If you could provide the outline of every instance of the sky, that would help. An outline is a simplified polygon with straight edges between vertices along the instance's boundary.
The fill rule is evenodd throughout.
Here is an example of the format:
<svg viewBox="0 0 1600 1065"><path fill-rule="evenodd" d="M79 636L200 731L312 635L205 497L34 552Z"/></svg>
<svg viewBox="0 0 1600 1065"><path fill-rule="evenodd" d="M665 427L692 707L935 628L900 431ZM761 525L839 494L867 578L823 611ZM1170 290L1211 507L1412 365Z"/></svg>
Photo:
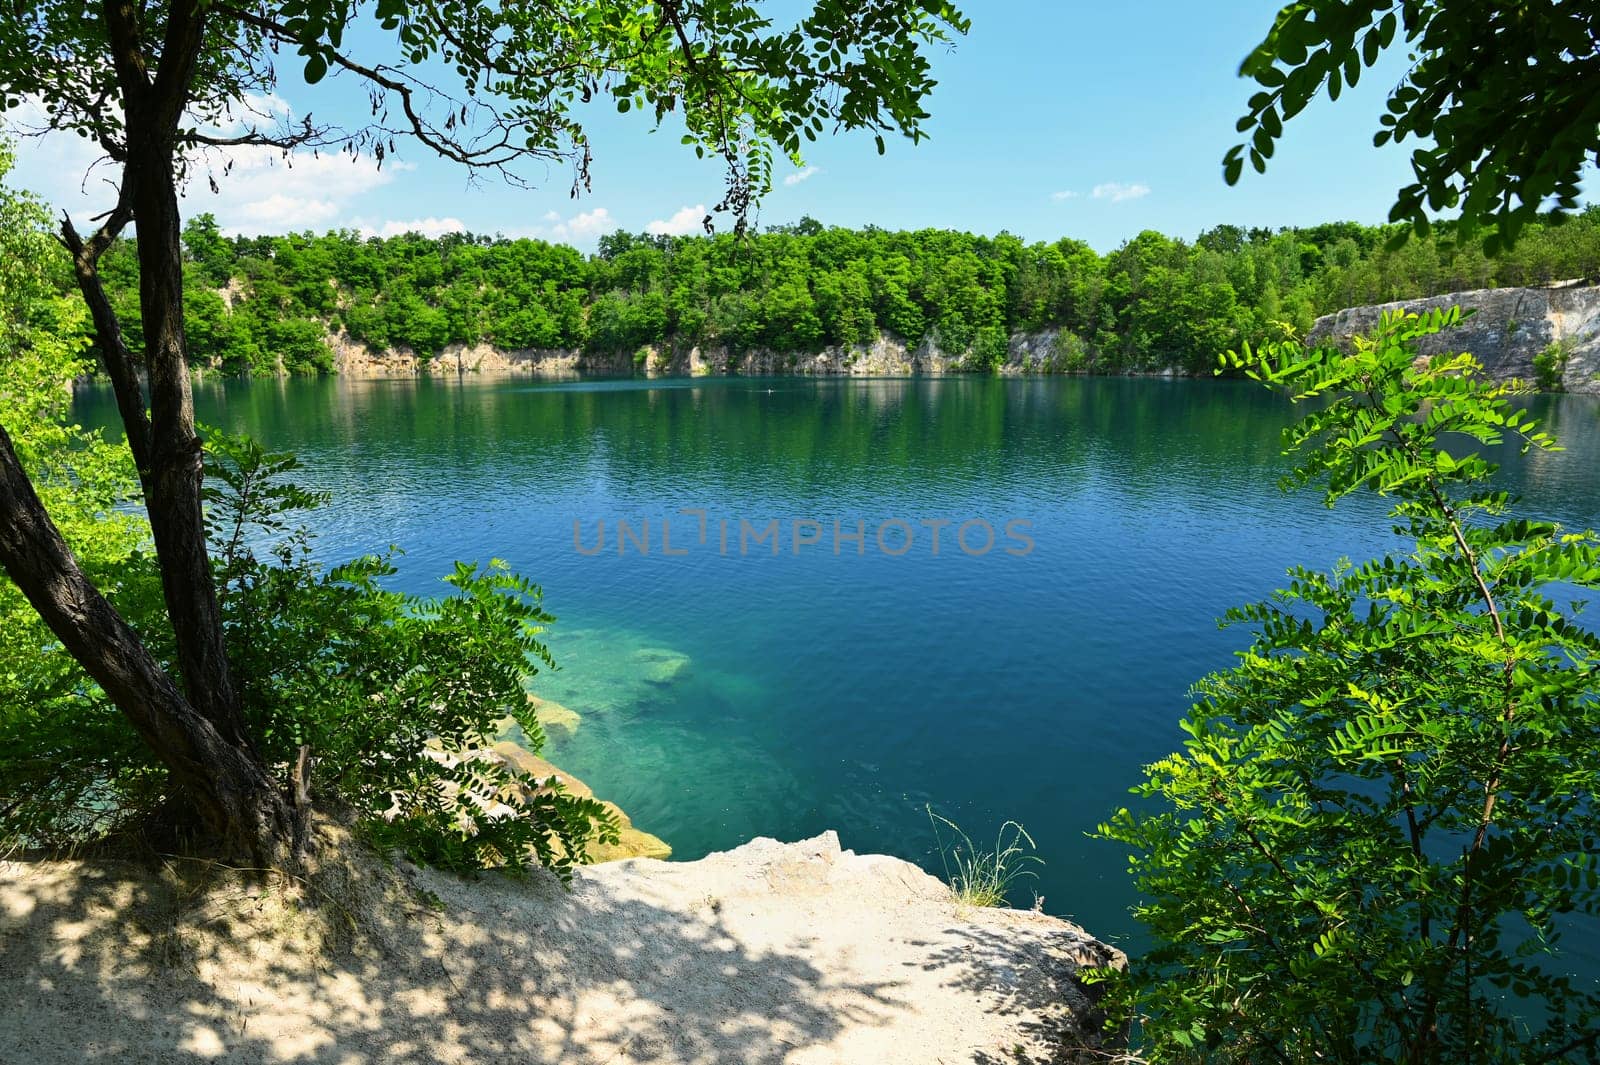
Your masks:
<svg viewBox="0 0 1600 1065"><path fill-rule="evenodd" d="M1274 227L1339 220L1383 222L1396 190L1410 179L1409 145L1376 149L1371 142L1386 95L1404 71L1405 56L1395 50L1335 103L1321 99L1292 121L1265 176L1249 171L1235 188L1224 185L1219 159L1239 138L1233 127L1254 87L1236 76L1239 61L1262 38L1278 5L1274 0L1197 4L1189 0L967 0L972 32L932 56L938 84L926 104L928 138L918 145L892 138L880 157L869 134L840 134L811 145L802 168L780 160L758 224L790 223L808 215L828 225L959 229L988 234L1006 231L1029 240L1082 239L1104 253L1147 228L1188 239L1217 223ZM256 234L349 228L375 233L472 231L558 240L592 251L598 236L616 230L691 233L722 192L724 172L715 160L697 160L668 127L653 133L648 119L604 107L588 123L595 154L592 191L574 201L565 166L525 170L535 189L515 188L493 179L471 182L460 168L405 144L380 167L371 157L302 157L289 166L268 149L237 149L214 194L204 179L191 182L183 202L186 214L212 212L228 233ZM108 167L89 173L95 152L76 137L24 139L13 181L78 216L109 206ZM301 83L294 63L284 62L278 97L297 110L355 125L365 112L364 98L334 76L315 88Z"/></svg>

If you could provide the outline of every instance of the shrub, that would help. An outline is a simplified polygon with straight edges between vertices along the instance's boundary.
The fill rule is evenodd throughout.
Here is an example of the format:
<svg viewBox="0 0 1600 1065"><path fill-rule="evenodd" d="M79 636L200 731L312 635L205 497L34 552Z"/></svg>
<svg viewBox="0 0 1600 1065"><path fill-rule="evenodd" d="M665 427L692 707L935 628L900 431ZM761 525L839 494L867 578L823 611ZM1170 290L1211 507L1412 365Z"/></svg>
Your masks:
<svg viewBox="0 0 1600 1065"><path fill-rule="evenodd" d="M288 516L326 501L284 480L298 467L292 456L267 452L249 438L208 434L208 509L230 655L248 718L268 763L278 767L285 787L303 749L309 757L312 794L350 805L380 844L403 849L417 860L456 869L542 864L564 875L597 839L615 840L617 821L599 802L567 793L557 782L532 780L502 759L481 755L513 719L537 752L544 736L528 705L524 684L539 664L554 665L538 635L553 618L541 608L542 590L495 560L486 569L460 562L444 580L452 591L440 597L412 597L383 589L380 580L395 573L390 557L367 557L325 570L312 560L307 533L289 528ZM253 548L268 543L264 560Z"/></svg>
<svg viewBox="0 0 1600 1065"><path fill-rule="evenodd" d="M1043 368L1046 373L1080 373L1086 371L1089 365L1089 356L1086 344L1078 335L1066 330L1060 330L1053 338L1050 355L1044 360Z"/></svg>
<svg viewBox="0 0 1600 1065"><path fill-rule="evenodd" d="M545 865L565 877L593 843L616 840L617 819L598 801L569 794L556 780L534 780L491 750L510 718L520 725L536 752L544 740L523 687L538 663L552 664L538 633L553 619L540 607L541 590L496 561L484 568L461 563L444 579L450 590L437 598L406 596L381 586L395 570L389 557L367 557L327 569L313 561L309 534L291 524L296 514L326 500L284 480L299 467L291 456L267 452L250 439L210 431L207 441L208 525L230 658L244 710L264 759L286 790L302 780L320 804L349 810L376 844L452 870ZM107 698L54 643L9 583L0 581L0 647L6 667L0 674L0 843L59 849L96 841L154 818L173 800L165 771ZM159 656L171 655L153 562L145 552L141 521L120 526L89 517L82 524L103 536L80 553L91 570L115 569L120 579L101 582Z"/></svg>
<svg viewBox="0 0 1600 1065"><path fill-rule="evenodd" d="M1284 440L1301 461L1287 485L1320 484L1328 504L1361 490L1388 497L1400 548L1381 559L1322 572L1300 568L1271 600L1228 612L1227 622L1253 626L1255 640L1236 666L1198 684L1183 750L1148 767L1141 808L1119 810L1099 835L1131 847L1141 917L1157 944L1118 985L1121 1004L1139 1014L1151 1056L1165 1061L1544 1061L1600 1059L1600 996L1575 982L1554 953L1566 932L1594 934L1600 909L1600 702L1594 677L1600 640L1580 623L1571 590L1600 588L1600 539L1513 515L1516 500L1489 484L1495 466L1459 445L1510 439L1537 450L1556 446L1467 355L1441 356L1415 367L1417 339L1460 320L1456 311L1385 317L1377 335L1348 356L1281 343L1226 360L1256 379L1315 403Z"/></svg>
<svg viewBox="0 0 1600 1065"><path fill-rule="evenodd" d="M1536 385L1541 391L1552 392L1564 392L1564 374L1574 345L1570 338L1552 342L1533 358Z"/></svg>
<svg viewBox="0 0 1600 1065"><path fill-rule="evenodd" d="M964 369L980 372L997 372L1004 364L1008 354L1008 334L1004 328L996 326L987 326L976 330L971 347L962 364Z"/></svg>
<svg viewBox="0 0 1600 1065"><path fill-rule="evenodd" d="M72 381L89 370L87 313L76 299L59 296L50 276L63 257L48 233L49 211L36 200L0 185L0 420L44 505L86 571L126 618L161 647L161 595L144 522L128 511L137 500L138 479L127 449L68 421ZM151 771L141 742L100 689L89 682L17 587L0 570L0 852L28 843L61 847L121 826L124 816L114 797L126 796L147 807L158 803L161 773ZM0 141L0 178L10 168L10 147Z"/></svg>

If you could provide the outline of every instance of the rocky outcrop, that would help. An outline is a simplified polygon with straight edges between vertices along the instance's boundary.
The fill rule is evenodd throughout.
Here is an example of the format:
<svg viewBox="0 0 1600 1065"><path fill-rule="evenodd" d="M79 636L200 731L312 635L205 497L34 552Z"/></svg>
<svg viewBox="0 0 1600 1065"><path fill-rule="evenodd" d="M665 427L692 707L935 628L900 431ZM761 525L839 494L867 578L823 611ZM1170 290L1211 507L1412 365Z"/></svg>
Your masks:
<svg viewBox="0 0 1600 1065"><path fill-rule="evenodd" d="M880 336L868 344L827 347L818 352L781 352L759 349L744 352L735 357L724 356L726 372L755 376L770 376L792 374L811 376L889 376L940 375L960 370L961 359L944 352L931 337L913 348L894 337Z"/></svg>
<svg viewBox="0 0 1600 1065"><path fill-rule="evenodd" d="M356 379L375 379L468 374L505 375L518 373L550 379L571 378L583 373L613 375L632 373L632 361L602 354L568 349L503 349L481 343L472 345L452 344L432 358L421 358L409 347L373 349L342 332L331 332L327 339L337 374Z"/></svg>
<svg viewBox="0 0 1600 1065"><path fill-rule="evenodd" d="M1094 361L1086 343L1078 336L1064 329L1049 328L1034 332L1014 334L1010 337L1006 361L1000 368L1001 374L1066 373L1088 372Z"/></svg>
<svg viewBox="0 0 1600 1065"><path fill-rule="evenodd" d="M541 1065L928 1065L933 1062L1033 1063L1112 1060L1098 1045L1100 1019L1080 969L1124 964L1121 954L1066 921L1029 911L960 909L943 884L906 861L845 851L832 833L788 845L765 838L688 864L640 859L578 869L569 892L548 875L464 879L381 859L322 826L305 875L272 878L207 862L0 862L0 1059L43 1065L99 1060L153 1063L319 1061L355 1065Z"/></svg>
<svg viewBox="0 0 1600 1065"><path fill-rule="evenodd" d="M1568 282L1541 288L1507 288L1467 291L1427 298L1352 308L1318 319L1308 337L1312 341L1340 341L1372 331L1385 311L1400 310L1417 313L1453 305L1476 312L1455 328L1422 341L1422 355L1463 351L1472 352L1494 379L1538 380L1541 371L1534 361L1549 352L1549 373L1558 377L1566 392L1600 393L1600 286Z"/></svg>
<svg viewBox="0 0 1600 1065"><path fill-rule="evenodd" d="M420 359L407 347L375 351L339 332L328 339L338 374L358 379L467 374L500 375L525 374L532 377L560 379L584 375L607 376L695 377L715 374L884 377L941 375L969 369L964 355L943 351L934 335L913 346L894 336L881 336L866 344L827 347L817 352L778 351L763 348L734 351L724 346L646 346L631 355L579 349L503 349L485 344L448 346L434 359ZM1078 372L1089 368L1083 342L1065 331L1050 329L1012 336L1005 361L998 368L1002 374Z"/></svg>

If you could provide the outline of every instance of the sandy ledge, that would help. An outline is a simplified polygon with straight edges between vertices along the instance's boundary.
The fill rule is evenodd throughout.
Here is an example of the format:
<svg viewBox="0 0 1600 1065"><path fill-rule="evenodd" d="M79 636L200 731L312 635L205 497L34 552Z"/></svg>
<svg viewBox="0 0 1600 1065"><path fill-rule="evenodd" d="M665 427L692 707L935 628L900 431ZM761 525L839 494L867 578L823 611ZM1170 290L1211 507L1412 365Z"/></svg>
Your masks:
<svg viewBox="0 0 1600 1065"><path fill-rule="evenodd" d="M470 881L403 865L392 869L345 845L304 885L254 880L190 863L152 867L110 862L5 863L0 869L0 1058L7 1063L125 1062L504 1063L893 1063L1071 1061L1060 1049L1093 1023L1093 1008L1072 976L1079 965L1120 961L1120 955L1069 923L1033 912L958 909L941 883L904 860L843 852L833 832L791 845L765 839L691 863L636 859L582 869L569 893L544 873L519 881L493 875Z"/></svg>

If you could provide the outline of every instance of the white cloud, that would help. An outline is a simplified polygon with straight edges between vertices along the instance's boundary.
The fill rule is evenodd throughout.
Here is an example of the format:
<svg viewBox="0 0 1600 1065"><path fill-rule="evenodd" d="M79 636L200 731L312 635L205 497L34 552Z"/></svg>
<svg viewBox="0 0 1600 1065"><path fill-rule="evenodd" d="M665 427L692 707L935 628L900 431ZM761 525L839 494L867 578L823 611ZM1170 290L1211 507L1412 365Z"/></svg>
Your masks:
<svg viewBox="0 0 1600 1065"><path fill-rule="evenodd" d="M787 187L792 187L802 183L819 174L824 172L822 168L812 165L785 176L782 184Z"/></svg>
<svg viewBox="0 0 1600 1065"><path fill-rule="evenodd" d="M225 233L251 235L333 227L375 190L393 182L395 174L411 167L391 159L380 168L377 158L367 154L297 152L287 159L279 149L256 145L207 149L192 158L182 206L186 215L212 212ZM37 193L59 209L70 212L81 224L115 204L118 168L99 164L103 155L92 142L69 133L52 132L19 140L14 183ZM274 95L253 95L236 105L229 114L212 116L207 124L221 134L236 135L253 124L267 127L292 113L291 104ZM7 127L19 133L44 129L49 116L32 102L5 115Z"/></svg>
<svg viewBox="0 0 1600 1065"><path fill-rule="evenodd" d="M1114 182L1110 182L1096 185L1092 191L1093 199L1108 199L1113 203L1142 198L1150 193L1150 187L1143 184L1125 184Z"/></svg>
<svg viewBox="0 0 1600 1065"><path fill-rule="evenodd" d="M185 191L187 213L212 212L224 232L252 235L331 227L374 191L393 182L395 174L410 167L392 160L380 168L378 160L367 154L297 154L287 159L276 149L257 146L228 149L215 154L209 163L219 191L212 194L208 182L198 173Z"/></svg>
<svg viewBox="0 0 1600 1065"><path fill-rule="evenodd" d="M368 237L376 236L386 238L415 233L431 238L436 238L448 233L463 233L468 228L461 220L453 217L438 218L431 217L408 220L388 220L376 227L364 224L359 227L363 236Z"/></svg>
<svg viewBox="0 0 1600 1065"><path fill-rule="evenodd" d="M537 224L497 229L497 235L509 239L535 239L569 244L581 248L591 246L598 236L620 228L606 207L597 207L565 218L555 210L547 211Z"/></svg>
<svg viewBox="0 0 1600 1065"><path fill-rule="evenodd" d="M704 203L693 206L683 206L668 219L651 221L646 227L646 232L655 235L689 235L703 231L703 219L708 215Z"/></svg>
<svg viewBox="0 0 1600 1065"><path fill-rule="evenodd" d="M590 211L582 212L564 220L555 212L549 212L545 219L552 223L546 230L550 239L569 243L588 242L618 227L605 207L597 207Z"/></svg>
<svg viewBox="0 0 1600 1065"><path fill-rule="evenodd" d="M1072 190L1061 190L1051 194L1050 199L1059 202L1077 198L1081 195L1077 192Z"/></svg>
<svg viewBox="0 0 1600 1065"><path fill-rule="evenodd" d="M260 199L241 204L229 204L219 219L219 225L226 231L253 234L323 228L339 214L340 206L335 201L275 193Z"/></svg>

